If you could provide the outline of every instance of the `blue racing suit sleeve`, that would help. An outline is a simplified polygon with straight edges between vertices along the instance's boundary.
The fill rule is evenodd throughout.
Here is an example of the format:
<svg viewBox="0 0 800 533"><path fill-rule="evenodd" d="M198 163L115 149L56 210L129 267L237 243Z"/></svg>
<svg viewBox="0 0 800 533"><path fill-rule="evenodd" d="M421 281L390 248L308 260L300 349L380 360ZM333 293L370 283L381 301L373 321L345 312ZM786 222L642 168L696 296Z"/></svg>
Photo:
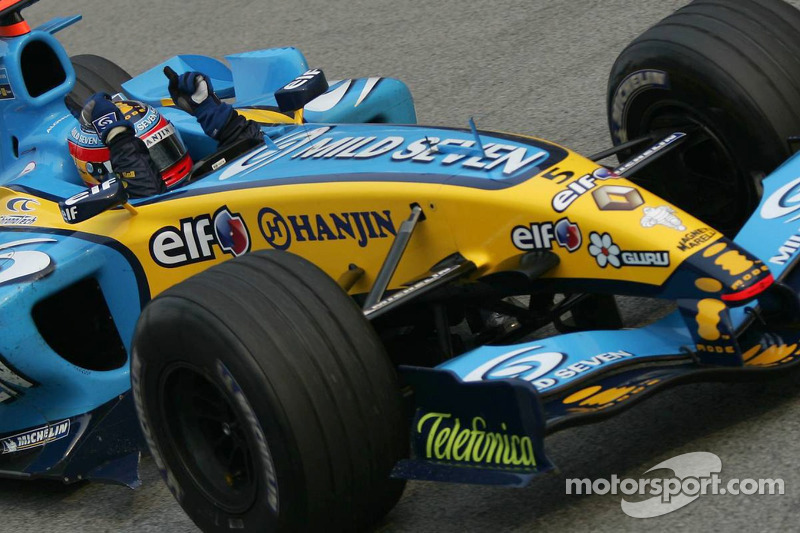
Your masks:
<svg viewBox="0 0 800 533"><path fill-rule="evenodd" d="M245 139L252 139L259 140L263 139L263 133L258 123L251 120L246 119L229 106L230 110L230 115L225 124L221 129L218 136L219 146L221 148L228 146Z"/></svg>
<svg viewBox="0 0 800 533"><path fill-rule="evenodd" d="M136 136L130 128L113 136L108 143L111 165L114 172L121 178L129 197L134 198L146 197L161 193L166 190L166 186L143 141Z"/></svg>

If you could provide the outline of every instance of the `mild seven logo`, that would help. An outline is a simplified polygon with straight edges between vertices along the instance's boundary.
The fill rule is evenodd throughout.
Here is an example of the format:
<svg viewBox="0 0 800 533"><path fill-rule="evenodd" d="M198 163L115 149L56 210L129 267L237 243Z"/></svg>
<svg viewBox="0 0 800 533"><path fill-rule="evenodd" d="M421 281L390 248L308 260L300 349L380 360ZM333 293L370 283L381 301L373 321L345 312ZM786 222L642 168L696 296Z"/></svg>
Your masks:
<svg viewBox="0 0 800 533"><path fill-rule="evenodd" d="M775 191L764 203L761 209L760 214L763 219L774 219L786 216L794 213L800 210L800 177L799 177ZM784 221L786 223L800 219L800 214L788 219Z"/></svg>

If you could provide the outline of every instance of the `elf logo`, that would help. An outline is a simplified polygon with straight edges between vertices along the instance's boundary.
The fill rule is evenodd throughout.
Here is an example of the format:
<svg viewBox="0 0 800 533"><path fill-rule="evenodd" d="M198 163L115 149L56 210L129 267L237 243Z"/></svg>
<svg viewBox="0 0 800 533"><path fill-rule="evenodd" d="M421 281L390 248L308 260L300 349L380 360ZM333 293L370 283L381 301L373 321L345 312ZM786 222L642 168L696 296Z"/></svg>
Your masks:
<svg viewBox="0 0 800 533"><path fill-rule="evenodd" d="M320 74L321 71L317 69L310 69L303 74L294 79L294 80L283 87L283 90L291 90L296 89L301 87L307 83L317 75Z"/></svg>
<svg viewBox="0 0 800 533"><path fill-rule="evenodd" d="M511 233L511 240L515 247L521 250L551 250L554 242L571 253L579 249L582 243L582 236L579 226L565 217L556 222L532 223L528 226L516 226Z"/></svg>
<svg viewBox="0 0 800 533"><path fill-rule="evenodd" d="M201 215L197 217L182 219L177 226L169 226L159 229L150 240L150 253L154 261L162 267L170 268L215 259L214 245L219 246L223 253L239 257L250 250L250 237L246 224L240 214L231 212L227 206L223 206L213 215Z"/></svg>

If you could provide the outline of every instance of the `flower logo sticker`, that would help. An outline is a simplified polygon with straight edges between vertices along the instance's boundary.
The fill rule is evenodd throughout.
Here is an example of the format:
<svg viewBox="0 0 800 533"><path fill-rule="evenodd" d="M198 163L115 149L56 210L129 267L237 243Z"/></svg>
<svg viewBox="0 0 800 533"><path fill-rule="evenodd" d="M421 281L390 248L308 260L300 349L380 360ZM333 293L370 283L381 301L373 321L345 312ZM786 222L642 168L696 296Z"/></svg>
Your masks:
<svg viewBox="0 0 800 533"><path fill-rule="evenodd" d="M613 241L611 237L608 233L599 234L593 231L589 236L590 240L589 253L594 257L601 268L605 268L609 264L616 268L621 268L621 263L619 256L621 252L619 247Z"/></svg>

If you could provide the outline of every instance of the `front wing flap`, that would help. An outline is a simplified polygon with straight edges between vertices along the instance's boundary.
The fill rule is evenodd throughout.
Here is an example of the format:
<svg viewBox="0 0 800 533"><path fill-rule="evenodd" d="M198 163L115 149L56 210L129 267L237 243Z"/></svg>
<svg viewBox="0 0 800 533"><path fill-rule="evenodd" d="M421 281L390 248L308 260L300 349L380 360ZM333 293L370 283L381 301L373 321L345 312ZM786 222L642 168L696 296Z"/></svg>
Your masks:
<svg viewBox="0 0 800 533"><path fill-rule="evenodd" d="M401 378L413 388L415 409L411 426L411 441L413 458L399 461L393 472L394 477L475 484L525 486L533 476L550 470L554 467L544 452L545 417L539 395L532 387L520 381L506 380L491 382L463 383L452 371L417 367L400 367Z"/></svg>

